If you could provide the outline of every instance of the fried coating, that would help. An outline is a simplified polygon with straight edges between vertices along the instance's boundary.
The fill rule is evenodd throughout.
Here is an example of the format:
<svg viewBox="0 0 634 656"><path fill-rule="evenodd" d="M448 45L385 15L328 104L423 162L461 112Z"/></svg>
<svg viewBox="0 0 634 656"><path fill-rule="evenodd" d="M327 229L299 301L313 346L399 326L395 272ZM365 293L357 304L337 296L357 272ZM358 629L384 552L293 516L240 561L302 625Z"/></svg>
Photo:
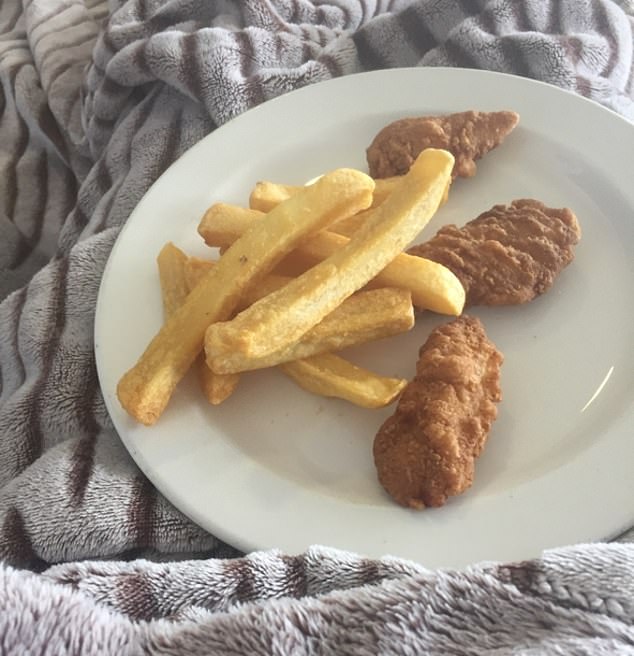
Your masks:
<svg viewBox="0 0 634 656"><path fill-rule="evenodd" d="M496 403L501 399L500 372L503 357L486 335L479 318L464 316L435 329L420 350L416 376L405 388L394 414L385 421L375 437L373 452L379 480L387 492L401 505L415 509L442 506L449 497L463 493L473 482L475 460L482 452L492 424L497 415Z"/></svg>
<svg viewBox="0 0 634 656"><path fill-rule="evenodd" d="M409 253L443 264L458 277L465 289L467 306L482 305L513 305L527 302L548 290L559 274L574 258L573 248L581 239L581 230L575 214L569 208L553 209L533 199L518 199L507 205L496 205L461 228L451 225L442 227L432 239L409 249Z"/></svg>
<svg viewBox="0 0 634 656"><path fill-rule="evenodd" d="M419 153L426 148L442 148L452 153L456 157L452 177L472 177L476 171L475 161L500 144L519 122L519 115L511 111L487 112L466 111L442 116L433 116L406 118L398 120L384 127L376 136L366 151L370 174L374 179L400 175L407 172Z"/></svg>

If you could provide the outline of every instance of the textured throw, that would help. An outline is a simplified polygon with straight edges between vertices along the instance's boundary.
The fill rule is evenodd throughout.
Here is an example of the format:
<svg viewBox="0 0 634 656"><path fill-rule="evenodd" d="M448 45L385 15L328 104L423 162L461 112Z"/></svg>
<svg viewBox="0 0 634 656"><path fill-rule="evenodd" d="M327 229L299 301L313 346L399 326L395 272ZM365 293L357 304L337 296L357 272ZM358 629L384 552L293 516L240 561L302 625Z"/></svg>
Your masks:
<svg viewBox="0 0 634 656"><path fill-rule="evenodd" d="M372 69L407 66L463 66L507 72L542 80L589 97L634 120L634 8L631 0L328 0L3 0L0 13L0 561L0 654L230 653L235 654L373 653L428 654L634 654L634 548L627 543L580 546L546 553L539 560L514 564L482 564L463 571L431 571L393 558L370 562L354 555L317 548L300 555L262 553L243 556L193 524L160 496L134 465L111 426L99 390L93 354L93 318L100 277L118 231L149 186L184 151L215 128L257 104L294 89L334 77Z"/></svg>

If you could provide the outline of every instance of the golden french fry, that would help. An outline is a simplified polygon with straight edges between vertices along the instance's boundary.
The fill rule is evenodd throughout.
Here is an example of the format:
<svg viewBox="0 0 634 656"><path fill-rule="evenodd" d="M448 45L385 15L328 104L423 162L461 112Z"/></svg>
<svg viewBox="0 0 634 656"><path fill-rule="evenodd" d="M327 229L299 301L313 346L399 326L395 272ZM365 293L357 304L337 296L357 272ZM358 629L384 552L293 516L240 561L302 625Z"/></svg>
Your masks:
<svg viewBox="0 0 634 656"><path fill-rule="evenodd" d="M255 210L264 212L268 212L281 202L289 198L299 191L303 187L299 186L282 184L265 181L258 181L249 196L249 207Z"/></svg>
<svg viewBox="0 0 634 656"><path fill-rule="evenodd" d="M249 208L263 212L268 212L281 202L289 198L303 188L302 186L276 183L268 181L258 181L249 196ZM376 179L371 207L375 207L385 200L395 187L399 177Z"/></svg>
<svg viewBox="0 0 634 656"><path fill-rule="evenodd" d="M350 237L370 218L372 210L382 203L393 191L400 180L401 176L392 177L375 180L376 185L372 204L370 208L349 217L346 217L334 223L330 228L331 231L344 236ZM448 185L445 195L441 204L446 201L447 196L450 184Z"/></svg>
<svg viewBox="0 0 634 656"><path fill-rule="evenodd" d="M188 296L185 302L168 319L132 369L125 373L119 382L117 392L120 403L133 418L147 425L155 423L163 412L177 384L185 374L202 348L205 331L212 322L229 319L243 292L254 281L268 273L286 253L296 247L303 237L324 228L334 221L364 209L371 203L374 181L366 175L350 169L339 169L322 177L317 183L306 188L268 213L265 221L259 222L241 236L225 253L214 267Z"/></svg>
<svg viewBox="0 0 634 656"><path fill-rule="evenodd" d="M374 290L359 292L350 296L298 340L270 354L260 357L252 357L238 353L232 353L229 358L222 354L207 360L208 366L218 373L233 373L275 366L284 362L305 358L318 354L338 350L401 333L411 329L415 320L410 292L395 288L383 288Z"/></svg>
<svg viewBox="0 0 634 656"><path fill-rule="evenodd" d="M303 187L299 186L281 184L265 181L261 181L256 184L249 198L249 208L266 213L282 201L288 198ZM331 231L350 237L369 217L370 210L366 210L336 222L330 227ZM374 208L382 203L393 190L401 176L395 176L375 180L375 189L371 208ZM294 271L293 275L297 275L305 270L294 265L286 270ZM449 182L440 205L447 201L450 187Z"/></svg>
<svg viewBox="0 0 634 656"><path fill-rule="evenodd" d="M324 352L302 359L286 361L294 356L290 348L288 354L278 354L279 368L306 390L324 396L341 398L363 407L372 408L385 406L393 401L408 381L383 377L356 366L338 356ZM318 325L306 334L294 354L317 352L322 350L318 343L318 339L331 340L323 348L331 346L333 350L352 345L346 341L356 329L358 335L359 321L365 323L378 333L371 338L377 339L389 335L381 333L381 326L385 316L390 316L389 305L398 305L401 318L392 312L395 330L400 320L403 331L412 327L414 320L410 296L407 291L386 289L373 292L361 292L347 299ZM208 271L216 264L212 261L191 257L184 263L188 284L192 289ZM272 279L274 284L284 284L291 279L269 274L264 281ZM218 374L218 380L239 378L239 374ZM254 302L255 298L246 299L246 305ZM263 296L270 292L262 293L262 285L257 290ZM272 362L259 366L272 366Z"/></svg>
<svg viewBox="0 0 634 656"><path fill-rule="evenodd" d="M260 219L264 218L266 214L257 210L248 209L225 203L214 203L205 213L198 227L198 232L208 246L225 248L229 246Z"/></svg>
<svg viewBox="0 0 634 656"><path fill-rule="evenodd" d="M355 365L336 355L328 353L279 365L280 369L306 390L319 395L340 398L366 408L377 408L385 406L394 401L407 384L405 379L383 377Z"/></svg>
<svg viewBox="0 0 634 656"><path fill-rule="evenodd" d="M215 265L217 262L193 256L189 256L184 263L184 275L188 291L191 292L196 286Z"/></svg>
<svg viewBox="0 0 634 656"><path fill-rule="evenodd" d="M287 284L292 278L288 276L284 276L273 273L269 273L261 279L255 287L248 288L240 299L237 309L242 310L261 298ZM192 290L204 276L207 273L216 265L216 262L194 257L189 257L185 263L185 276L187 283L188 289Z"/></svg>
<svg viewBox="0 0 634 656"><path fill-rule="evenodd" d="M265 213L254 209L248 209L225 203L216 203L207 210L198 227L198 231L208 246L219 247L221 251L229 246L256 221L264 217ZM301 258L311 265L325 258L346 242L336 237L331 237L330 242L326 239L318 239L323 234L330 235L335 233L340 236L350 237L368 219L372 216L374 209L369 209L336 222L327 230L312 238L310 242L300 244L296 252L290 254L291 256L298 253ZM308 267L305 263L303 271Z"/></svg>
<svg viewBox="0 0 634 656"><path fill-rule="evenodd" d="M375 180L375 190L373 195L373 199L371 207L376 207L383 203L393 192L397 188L402 176L397 176L393 177L385 178Z"/></svg>
<svg viewBox="0 0 634 656"><path fill-rule="evenodd" d="M418 157L407 174L402 177L393 193L377 208L369 221L340 249L279 290L258 301L229 321L212 324L205 333L205 349L207 362L213 370L215 359L222 356L227 363L234 355L238 361L242 356L263 357L281 349L298 340L345 299L379 273L423 228L437 210L451 175L454 158L448 151L437 149L425 149ZM321 180L305 189L312 189L320 185ZM250 235L255 228L250 228L245 234ZM283 204L292 202L294 196Z"/></svg>
<svg viewBox="0 0 634 656"><path fill-rule="evenodd" d="M399 179L399 176L376 180L377 185L375 191L371 208L362 211L352 216L343 218L330 226L329 230L338 234L350 237L370 218L373 209L386 199L389 194L391 193ZM442 206L447 202L451 184L451 180L447 185L440 204ZM380 192L376 191L380 186ZM384 183L379 186L379 182Z"/></svg>
<svg viewBox="0 0 634 656"><path fill-rule="evenodd" d="M204 358L204 354L201 354L198 372L201 386L208 401L214 405L218 405L228 398L237 388L240 378L240 373L215 373L207 365ZM270 273L259 283L256 289L246 292L238 305L238 309L243 309L259 298L277 289L291 279ZM184 264L184 274L188 290L193 290L209 271L215 266L216 262L195 257L188 257Z"/></svg>
<svg viewBox="0 0 634 656"><path fill-rule="evenodd" d="M163 246L157 257L160 285L164 310L166 317L172 314L182 304L188 293L188 289L185 277L184 270L185 264L188 258L186 254L172 243L170 242Z"/></svg>
<svg viewBox="0 0 634 656"><path fill-rule="evenodd" d="M219 405L232 395L237 388L240 378L240 374L219 374L211 370L207 365L202 352L196 360L197 371L200 386L208 402L213 405Z"/></svg>
<svg viewBox="0 0 634 656"><path fill-rule="evenodd" d="M190 260L185 253L170 242L163 247L157 258L161 290L166 317L170 316L185 300L191 290L186 270ZM197 359L195 364L201 389L209 403L216 405L227 399L235 390L239 381L239 374L217 374L209 369L203 356Z"/></svg>
<svg viewBox="0 0 634 656"><path fill-rule="evenodd" d="M292 278L298 277L314 265L316 262L306 257L300 251L296 250L287 255L275 268L275 273Z"/></svg>
<svg viewBox="0 0 634 656"><path fill-rule="evenodd" d="M451 270L441 264L422 258L404 253L399 253L376 275L371 286L386 287L398 287L409 290L412 294L412 301L417 308L431 310L439 313L458 316L462 311L465 301L465 291L459 280ZM265 215L256 211L225 204L217 204L208 210L199 226L199 232L209 246L227 246ZM325 229L304 241L277 266L276 270L289 275L300 275L309 268L344 248L352 239ZM371 222L378 209L367 211L364 223Z"/></svg>
<svg viewBox="0 0 634 656"><path fill-rule="evenodd" d="M372 215L373 209L371 208L341 220L330 226L330 231L350 238Z"/></svg>

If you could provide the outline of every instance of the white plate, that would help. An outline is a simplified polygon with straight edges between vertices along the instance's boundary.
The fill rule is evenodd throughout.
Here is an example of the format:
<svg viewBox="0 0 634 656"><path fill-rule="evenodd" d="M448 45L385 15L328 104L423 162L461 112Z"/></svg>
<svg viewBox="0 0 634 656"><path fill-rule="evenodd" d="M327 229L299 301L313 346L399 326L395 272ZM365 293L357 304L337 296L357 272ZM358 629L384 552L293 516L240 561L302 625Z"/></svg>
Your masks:
<svg viewBox="0 0 634 656"><path fill-rule="evenodd" d="M215 535L244 550L276 548L296 554L315 542L374 556L393 554L431 566L462 566L475 561L533 557L546 547L609 538L634 521L634 406L633 294L634 196L632 185L634 127L610 111L566 92L521 78L471 70L418 68L383 71L341 78L293 92L250 111L205 138L182 157L154 184L130 217L114 248L103 277L97 310L95 340L100 381L111 417L129 452L156 487L181 510ZM299 184L329 169L347 165L365 169L365 149L380 127L402 116L465 110L518 110L522 121L503 145L480 161L476 178L455 182L449 199L422 236L428 237L444 222L464 223L493 204L531 196L555 207L570 206L578 215L584 234L575 259L546 295L525 306L474 311L505 356L502 381L504 398L471 490L439 509L413 512L392 504L377 482L371 452L375 431L394 408L370 411L307 394L274 369L243 376L237 393L219 408L205 406L192 379L184 381L158 424L150 429L134 424L121 409L115 397L116 381L135 361L161 324L162 313L155 257L168 239L195 255L206 253L195 230L203 211L215 200L246 204L249 190L259 178ZM350 357L385 374L412 377L418 348L440 318L429 314L408 334L356 350Z"/></svg>

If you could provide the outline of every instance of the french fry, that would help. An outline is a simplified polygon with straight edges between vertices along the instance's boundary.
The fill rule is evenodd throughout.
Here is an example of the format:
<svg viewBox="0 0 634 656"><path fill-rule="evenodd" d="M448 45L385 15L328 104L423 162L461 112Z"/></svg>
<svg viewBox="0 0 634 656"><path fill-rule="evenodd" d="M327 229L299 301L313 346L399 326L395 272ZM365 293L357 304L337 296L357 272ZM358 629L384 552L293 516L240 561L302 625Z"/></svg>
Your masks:
<svg viewBox="0 0 634 656"><path fill-rule="evenodd" d="M279 290L258 301L229 321L222 321L210 325L205 334L205 352L208 365L213 369L215 360L221 357L225 363L234 360L236 368L248 368L248 359L263 357L282 349L299 339L350 295L378 274L415 237L431 218L439 206L451 175L454 159L448 151L426 148L418 157L406 175L402 177L393 193L377 208L369 221L340 249ZM302 194L320 184L320 180L298 193ZM250 235L255 228L250 228L245 234ZM293 197L281 205L292 202Z"/></svg>
<svg viewBox="0 0 634 656"><path fill-rule="evenodd" d="M188 291L191 292L215 266L217 261L201 258L194 256L189 256L184 263L184 275Z"/></svg>
<svg viewBox="0 0 634 656"><path fill-rule="evenodd" d="M157 257L157 261L164 309L167 317L174 313L182 304L191 290L186 270L190 260L185 253L170 242L164 246ZM216 405L227 399L235 390L239 381L239 374L217 374L210 370L201 354L195 364L201 389L209 403Z"/></svg>
<svg viewBox="0 0 634 656"><path fill-rule="evenodd" d="M465 291L459 280L451 270L441 264L423 258L399 252L376 276L371 283L373 287L398 287L411 291L413 304L420 309L428 309L439 313L457 316L461 313L465 302ZM198 228L199 233L209 246L227 247L250 227L266 215L256 211L220 203L215 205L206 212ZM285 274L298 275L342 249L348 244L351 238L336 234L330 230L324 230L304 241L278 265L277 270ZM376 209L366 212L364 223L371 221L374 214L380 210Z"/></svg>
<svg viewBox="0 0 634 656"><path fill-rule="evenodd" d="M313 266L317 261L310 259L297 249L287 255L275 268L275 273L281 275L292 278L297 278Z"/></svg>
<svg viewBox="0 0 634 656"><path fill-rule="evenodd" d="M188 256L184 264L184 275L188 291L191 292L196 286L215 265L217 262L206 259L193 256Z"/></svg>
<svg viewBox="0 0 634 656"><path fill-rule="evenodd" d="M350 237L369 218L371 210L381 204L392 192L401 176L395 176L375 180L375 189L370 209L363 211L334 223L330 228L332 232ZM249 197L249 208L266 213L278 204L291 196L303 187L298 186L282 184L265 181L261 181L256 184ZM449 182L442 200L441 205L447 201L450 186ZM298 266L293 266L286 269L298 272Z"/></svg>
<svg viewBox="0 0 634 656"><path fill-rule="evenodd" d="M340 169L324 176L313 185L307 187L269 212L265 221L259 222L241 236L225 253L214 267L188 296L186 300L169 318L152 340L136 364L120 379L117 390L119 401L129 414L142 424L153 425L164 411L178 382L182 379L202 348L205 331L211 323L228 319L233 312L243 292L254 281L268 273L286 253L292 250L306 236L324 228L332 222L366 208L371 202L374 183L368 176L350 169Z"/></svg>
<svg viewBox="0 0 634 656"><path fill-rule="evenodd" d="M248 209L226 203L218 202L207 209L197 228L198 232L208 246L223 248L227 248L237 239L260 219L264 218L266 214L257 210Z"/></svg>
<svg viewBox="0 0 634 656"><path fill-rule="evenodd" d="M250 358L238 359L234 357L227 358L220 355L213 360L213 370L219 373L232 373L275 366L281 363L305 358L332 351L338 351L348 347L398 334L411 329L415 320L409 291L393 288L383 288L374 290L358 292L349 297L298 340L279 350L259 358Z"/></svg>
<svg viewBox="0 0 634 656"><path fill-rule="evenodd" d="M320 351L318 355L290 361L294 353L279 354L277 358L281 363L278 368L290 377L300 386L310 392L324 396L342 398L362 407L371 408L382 407L392 402L408 381L400 379L383 377L354 365L341 357L321 351L318 341L320 337L331 340L330 344L324 344L324 349L331 345L333 350L351 345L342 338L342 332L349 340L353 331L360 328L358 321L355 326L355 318L378 332L373 338L389 336L381 333L380 323L391 310L381 301L400 306L400 319L392 312L395 329L408 330L414 323L410 295L403 290L385 290L366 293L361 292L349 298L312 330L308 332L298 344L297 353L307 353ZM192 289L216 263L195 257L189 257L184 265L188 286ZM271 286L284 284L290 279L270 274L262 282L270 281ZM239 373L218 375L220 379L238 377ZM266 295L261 285L251 295ZM380 318L376 320L377 308L384 306ZM255 298L246 298L242 304L248 306ZM270 362L261 366L273 366ZM403 325L397 326L399 319Z"/></svg>
<svg viewBox="0 0 634 656"><path fill-rule="evenodd" d="M328 353L304 359L281 364L279 368L305 390L323 396L340 398L366 408L377 408L385 406L394 401L407 384L405 379L383 377L355 365L336 355Z"/></svg>
<svg viewBox="0 0 634 656"><path fill-rule="evenodd" d="M157 261L162 299L165 316L167 317L174 313L183 302L189 292L184 272L184 268L188 258L186 254L172 243L170 242L163 246L157 257Z"/></svg>
<svg viewBox="0 0 634 656"><path fill-rule="evenodd" d="M232 395L237 388L240 378L239 374L219 374L211 370L207 365L202 352L196 360L197 372L200 386L208 402L213 405L219 405Z"/></svg>
<svg viewBox="0 0 634 656"><path fill-rule="evenodd" d="M255 287L248 288L243 295L238 304L237 309L242 310L261 298L287 284L292 278L288 276L284 276L273 273L269 273L261 279ZM191 291L200 281L216 264L216 262L195 257L189 257L185 263L184 268L185 277L188 289Z"/></svg>
<svg viewBox="0 0 634 656"><path fill-rule="evenodd" d="M199 369L200 383L207 398L214 405L219 404L228 398L236 389L240 378L240 373L230 373L222 374L214 372L207 366L203 354L201 354L201 365ZM189 257L184 264L184 272L187 286L189 291L193 290L206 274L215 266L215 262L195 257ZM244 309L258 298L277 289L290 280L290 278L279 276L269 273L257 286L258 296L253 292L247 291L241 299L237 309Z"/></svg>
<svg viewBox="0 0 634 656"><path fill-rule="evenodd" d="M353 236L364 223L372 216L373 209L371 208L341 220L330 226L330 231L348 237Z"/></svg>
<svg viewBox="0 0 634 656"><path fill-rule="evenodd" d="M373 290L359 292L351 296L309 331L297 342L284 349L257 361L252 359L250 369L257 369L274 366L282 362L298 359L329 351L335 351L355 345L405 332L413 326L415 321L410 292L396 288L381 288ZM240 302L239 307L245 308L288 283L293 278L272 274L268 274L257 287L249 290ZM185 264L185 268L188 285L193 288L206 273L215 266L215 262L190 257ZM221 358L215 364L215 371L225 373L238 372L230 367L226 370Z"/></svg>
<svg viewBox="0 0 634 656"><path fill-rule="evenodd" d="M388 183L381 186L383 195L379 195L375 192L373 203L371 207L352 216L343 218L330 226L329 230L338 234L350 237L369 219L375 207L386 199L400 177L391 177L380 180L377 180L377 187L379 182ZM444 205L448 199L451 182L449 182L446 188L440 206ZM376 198L380 198L380 202L376 202Z"/></svg>
<svg viewBox="0 0 634 656"><path fill-rule="evenodd" d="M265 181L258 181L249 196L249 207L255 210L264 212L268 212L281 202L289 198L299 191L303 187L299 186L282 184Z"/></svg>
<svg viewBox="0 0 634 656"><path fill-rule="evenodd" d="M282 184L266 181L261 181L256 183L249 197L249 208L263 212L268 212L281 202L289 198L304 187L301 186ZM371 207L375 207L385 200L392 191L398 181L399 177L376 179Z"/></svg>
<svg viewBox="0 0 634 656"><path fill-rule="evenodd" d="M397 187L402 176L396 176L388 178L375 179L375 188L371 207L377 207L389 197Z"/></svg>

